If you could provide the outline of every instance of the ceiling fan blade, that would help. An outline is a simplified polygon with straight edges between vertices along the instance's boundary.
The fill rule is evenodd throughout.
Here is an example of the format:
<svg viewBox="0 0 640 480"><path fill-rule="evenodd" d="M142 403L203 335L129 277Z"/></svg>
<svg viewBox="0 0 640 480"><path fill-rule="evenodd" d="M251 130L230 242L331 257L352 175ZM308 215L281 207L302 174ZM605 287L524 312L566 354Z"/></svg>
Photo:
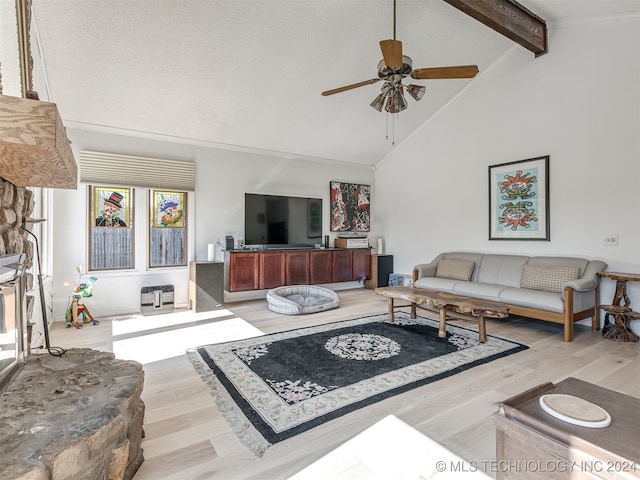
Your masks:
<svg viewBox="0 0 640 480"><path fill-rule="evenodd" d="M432 68L424 68L416 69L411 73L411 77L415 79L425 80L430 79L444 79L467 78L472 78L480 71L476 65L466 65L464 66L436 67Z"/></svg>
<svg viewBox="0 0 640 480"><path fill-rule="evenodd" d="M331 95L339 93L346 91L375 83L381 80L380 78L375 78L369 80L353 84L322 92L322 95L325 96Z"/></svg>
<svg viewBox="0 0 640 480"><path fill-rule="evenodd" d="M402 54L402 42L397 40L393 40L389 39L380 41L380 45L384 60L386 65L391 68L397 68L401 67L403 63Z"/></svg>

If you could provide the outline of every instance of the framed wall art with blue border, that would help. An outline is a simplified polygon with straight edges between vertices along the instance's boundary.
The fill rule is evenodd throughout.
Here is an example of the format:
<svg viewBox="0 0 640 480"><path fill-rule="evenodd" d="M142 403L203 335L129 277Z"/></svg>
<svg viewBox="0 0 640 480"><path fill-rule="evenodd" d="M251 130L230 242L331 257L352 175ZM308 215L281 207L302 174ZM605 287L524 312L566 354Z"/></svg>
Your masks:
<svg viewBox="0 0 640 480"><path fill-rule="evenodd" d="M489 240L533 240L550 241L549 162L549 155L534 158L489 166Z"/></svg>

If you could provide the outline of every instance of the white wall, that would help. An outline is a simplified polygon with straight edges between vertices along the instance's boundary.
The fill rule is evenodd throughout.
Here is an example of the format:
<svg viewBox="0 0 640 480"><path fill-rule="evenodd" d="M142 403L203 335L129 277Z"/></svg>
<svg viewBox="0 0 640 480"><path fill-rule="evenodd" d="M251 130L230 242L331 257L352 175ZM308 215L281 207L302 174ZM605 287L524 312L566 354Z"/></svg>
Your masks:
<svg viewBox="0 0 640 480"><path fill-rule="evenodd" d="M459 98L425 124L378 165L375 177L376 195L371 204L376 213L374 227L385 236L388 253L394 254L396 272L410 273L415 264L429 261L442 251L462 250L549 255L581 256L607 261L609 271L640 273L640 16L552 26L550 30L550 53L536 59L526 50L517 46L491 69L481 73ZM488 241L488 166L550 154L550 241ZM602 280L602 303L609 303L613 297L614 281ZM628 284L633 306L640 306L640 283ZM612 233L619 234L619 247L603 247L603 236Z"/></svg>
<svg viewBox="0 0 640 480"><path fill-rule="evenodd" d="M195 160L197 176L195 208L195 260L206 260L207 244L229 235L243 234L243 192L250 192L323 197L324 232L328 232L329 180L372 183L372 238L382 233L387 253L394 254L395 272L410 273L414 264L430 260L442 251L454 250L582 256L606 260L610 271L640 272L640 93L640 18L636 17L551 26L550 53L537 59L521 47L514 47L503 59L479 75L464 93L428 122L377 166L376 176L367 168L329 163L307 162L274 156L233 151L69 128L75 154L84 149L136 155ZM488 241L488 166L548 154L550 158L551 241ZM61 320L69 291L61 282L75 278L75 265L86 264L86 216L84 191L54 191L54 239L55 318ZM188 273L185 269L150 275L144 270L122 275L99 274L94 297L87 302L95 315L111 315L138 311L140 285L176 283L176 303L187 304ZM602 280L602 300L607 303L613 295L613 281ZM619 235L618 247L604 247L602 237L613 232ZM635 303L640 302L640 283L631 283L628 288Z"/></svg>
<svg viewBox="0 0 640 480"><path fill-rule="evenodd" d="M68 127L68 133L77 160L81 149L150 157L192 160L196 161L196 187L195 200L190 204L195 210L193 226L194 252L192 260L207 260L207 245L220 239L223 246L225 236L242 237L244 226L244 192L253 192L308 197L321 197L323 201L323 234L329 234L329 184L331 180L370 184L374 181L371 167L353 166L328 162L294 160L265 154L216 149L154 139L119 135L97 130L91 131ZM87 265L86 230L86 186L82 185L78 190L54 190L53 237L54 319L62 320L71 289L62 285L66 279L77 280L76 265ZM136 270L117 272L91 272L99 279L94 288L94 296L85 302L95 316L115 315L139 312L140 302L140 287L148 285L174 284L177 306L188 306L188 267L146 270L144 257L146 247L144 239L137 246ZM145 199L136 196L137 209L145 209Z"/></svg>

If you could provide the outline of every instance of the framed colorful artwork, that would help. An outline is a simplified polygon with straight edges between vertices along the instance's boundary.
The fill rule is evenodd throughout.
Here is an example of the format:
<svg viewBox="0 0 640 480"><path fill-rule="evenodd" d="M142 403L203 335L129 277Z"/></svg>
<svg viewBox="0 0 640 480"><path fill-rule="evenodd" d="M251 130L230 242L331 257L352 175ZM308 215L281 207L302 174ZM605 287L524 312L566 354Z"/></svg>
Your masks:
<svg viewBox="0 0 640 480"><path fill-rule="evenodd" d="M356 232L370 232L370 186L363 184L357 184L334 181L330 181L330 231L335 232L355 231Z"/></svg>
<svg viewBox="0 0 640 480"><path fill-rule="evenodd" d="M126 227L130 225L131 199L131 189L127 188L107 187L93 186L93 217L95 220L95 226L108 228L121 227Z"/></svg>
<svg viewBox="0 0 640 480"><path fill-rule="evenodd" d="M489 240L539 240L550 241L549 198L549 155L535 158L489 166Z"/></svg>
<svg viewBox="0 0 640 480"><path fill-rule="evenodd" d="M153 204L153 227L158 228L184 228L184 218L186 194L182 192L153 191L152 206Z"/></svg>

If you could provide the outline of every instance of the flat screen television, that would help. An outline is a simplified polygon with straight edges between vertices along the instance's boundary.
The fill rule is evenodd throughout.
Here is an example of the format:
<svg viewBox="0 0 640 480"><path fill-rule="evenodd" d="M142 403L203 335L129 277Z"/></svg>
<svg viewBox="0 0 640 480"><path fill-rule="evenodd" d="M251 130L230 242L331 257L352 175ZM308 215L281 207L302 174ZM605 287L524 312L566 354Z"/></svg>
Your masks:
<svg viewBox="0 0 640 480"><path fill-rule="evenodd" d="M258 245L267 248L308 248L321 243L322 231L322 199L259 194L245 193L245 245Z"/></svg>

